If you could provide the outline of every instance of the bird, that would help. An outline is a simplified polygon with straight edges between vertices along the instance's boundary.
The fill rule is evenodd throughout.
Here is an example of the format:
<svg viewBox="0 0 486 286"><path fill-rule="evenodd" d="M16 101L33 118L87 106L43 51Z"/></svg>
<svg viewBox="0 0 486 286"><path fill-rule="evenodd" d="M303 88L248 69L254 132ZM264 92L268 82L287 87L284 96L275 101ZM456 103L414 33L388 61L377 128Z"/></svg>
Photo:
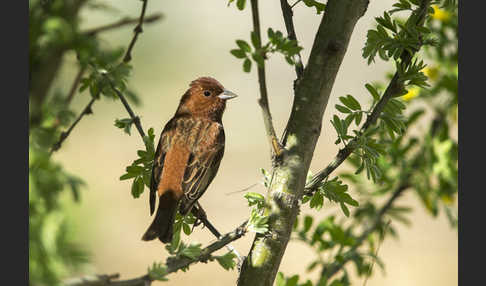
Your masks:
<svg viewBox="0 0 486 286"><path fill-rule="evenodd" d="M182 96L175 114L166 124L161 133L154 158L151 177L149 198L150 216L155 211L156 195L158 195L158 208L152 223L142 237L143 241L150 241L158 238L163 244L172 241L174 220L177 212L184 216L189 212L197 201L204 193L214 178L217 172L224 153L225 135L222 120L222 116L226 107L226 101L235 98L236 94L226 89L214 78L205 76L197 78L189 84L189 88Z"/></svg>

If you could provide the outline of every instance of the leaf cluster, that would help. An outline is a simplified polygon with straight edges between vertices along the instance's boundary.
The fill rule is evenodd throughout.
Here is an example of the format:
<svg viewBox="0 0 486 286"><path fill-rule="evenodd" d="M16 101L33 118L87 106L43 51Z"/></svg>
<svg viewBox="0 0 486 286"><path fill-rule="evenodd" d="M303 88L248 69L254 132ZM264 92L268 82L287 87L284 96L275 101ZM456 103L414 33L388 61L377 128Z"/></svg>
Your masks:
<svg viewBox="0 0 486 286"><path fill-rule="evenodd" d="M350 196L348 192L348 186L343 184L341 180L337 177L330 180L326 180L318 186L316 190L312 196L304 195L302 199L302 203L304 204L308 201L310 207L319 210L323 207L324 198L326 198L332 202L339 203L342 210L345 215L349 217L349 210L347 205L355 206L356 208L360 204Z"/></svg>
<svg viewBox="0 0 486 286"><path fill-rule="evenodd" d="M269 41L264 45L260 47L261 40L253 31L251 34L251 41L253 48L245 41L240 39L236 40L237 47L239 48L230 50L230 53L238 59L243 59L243 70L250 73L252 64L251 58L258 66L262 67L264 62L268 57L269 54L276 53L282 54L287 62L291 65L296 65L296 60L295 58L302 49L295 40L291 40L283 35L281 31L275 31L270 27L267 31Z"/></svg>
<svg viewBox="0 0 486 286"><path fill-rule="evenodd" d="M145 186L150 189L150 183L152 172L153 162L155 154L155 150L154 145L155 136L153 128L149 128L147 135L144 138L145 150L137 150L137 154L138 158L132 162L132 164L126 167L126 173L119 177L120 180L124 180L133 179L131 189L132 197L137 198L143 193ZM120 125L123 123L119 123L119 128L126 128L126 125ZM128 124L127 122L122 124ZM133 123L129 123L130 125Z"/></svg>

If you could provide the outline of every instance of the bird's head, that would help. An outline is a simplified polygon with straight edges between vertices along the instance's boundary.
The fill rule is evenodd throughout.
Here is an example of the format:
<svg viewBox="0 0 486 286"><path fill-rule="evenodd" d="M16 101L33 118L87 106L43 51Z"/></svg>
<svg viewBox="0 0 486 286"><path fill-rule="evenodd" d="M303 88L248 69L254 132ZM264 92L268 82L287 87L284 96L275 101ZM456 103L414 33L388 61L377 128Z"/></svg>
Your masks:
<svg viewBox="0 0 486 286"><path fill-rule="evenodd" d="M177 112L180 115L186 114L194 116L206 117L220 121L226 105L227 100L237 97L237 95L226 89L216 80L210 77L200 77L190 83L190 87L182 97Z"/></svg>

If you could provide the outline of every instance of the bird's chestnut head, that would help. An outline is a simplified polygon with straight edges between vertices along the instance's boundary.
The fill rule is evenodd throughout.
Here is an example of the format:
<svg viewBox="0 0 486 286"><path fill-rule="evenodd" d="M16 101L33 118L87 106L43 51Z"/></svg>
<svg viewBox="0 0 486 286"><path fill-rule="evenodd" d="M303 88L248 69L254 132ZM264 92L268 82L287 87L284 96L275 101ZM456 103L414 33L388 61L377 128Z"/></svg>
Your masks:
<svg viewBox="0 0 486 286"><path fill-rule="evenodd" d="M210 77L200 77L190 83L190 87L182 97L176 114L183 115L185 114L193 116L207 117L215 120L220 121L226 105L227 100L237 97L237 95L230 91L225 89L218 81Z"/></svg>

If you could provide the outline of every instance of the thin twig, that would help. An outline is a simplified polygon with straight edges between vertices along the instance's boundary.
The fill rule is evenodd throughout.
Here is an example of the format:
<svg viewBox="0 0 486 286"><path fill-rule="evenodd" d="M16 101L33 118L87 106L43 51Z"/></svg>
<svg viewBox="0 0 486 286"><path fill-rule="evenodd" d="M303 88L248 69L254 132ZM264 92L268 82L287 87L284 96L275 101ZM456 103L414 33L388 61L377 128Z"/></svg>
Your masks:
<svg viewBox="0 0 486 286"><path fill-rule="evenodd" d="M124 57L123 62L127 63L131 61L132 57L131 52L137 40L139 34L143 32L143 28L142 27L144 20L145 13L147 4L147 0L140 0L144 3L143 4L139 21L137 25L134 29L134 35L131 41Z"/></svg>
<svg viewBox="0 0 486 286"><path fill-rule="evenodd" d="M88 104L83 110L78 117L71 125L67 131L61 133L59 140L52 146L50 153L51 154L59 149L64 141L69 136L71 132L78 123L83 117L85 115L92 114L92 110L91 107L95 100L95 98L92 98Z"/></svg>
<svg viewBox="0 0 486 286"><path fill-rule="evenodd" d="M83 32L82 33L82 34L90 36L103 32L110 30L119 28L128 25L136 23L137 23L141 20L138 18L132 18L126 17L116 22L98 27L87 30ZM151 15L144 18L143 22L146 23L151 23L163 18L163 14L161 13L156 13Z"/></svg>
<svg viewBox="0 0 486 286"><path fill-rule="evenodd" d="M249 221L246 221L233 231L222 236L216 241L201 250L200 254L194 258L190 258L186 256L180 256L168 257L166 261L167 273L174 273L181 269L185 268L194 263L201 262L206 262L209 260L213 259L212 254L217 251L246 234L247 230L246 226ZM114 286L143 286L150 285L154 279L148 274L133 279L117 281L113 281L113 279L118 278L118 274L113 275L99 275L73 279L65 283L66 286L103 286L107 285Z"/></svg>
<svg viewBox="0 0 486 286"><path fill-rule="evenodd" d="M191 210L192 214L199 220L202 222L205 227L207 227L214 236L219 239L221 236L220 232L216 229L208 219L206 213L199 202L196 202L196 203ZM237 257L239 265L243 264L243 260L241 256L238 252L232 245L229 244L226 246L228 250L233 252Z"/></svg>
<svg viewBox="0 0 486 286"><path fill-rule="evenodd" d="M332 173L336 168L342 164L345 160L356 149L357 137L350 142L348 144L345 148L341 149L333 160L327 167L316 174L305 187L305 194L312 195L322 181ZM390 99L403 90L403 86L399 81L400 76L399 76L398 70L394 75L381 98L373 109L372 113L370 114L360 130L360 134L362 134L372 125L377 121L383 110ZM417 26L423 25L428 7L430 6L430 0L423 0L417 11ZM413 55L405 51L401 56L402 64L405 68L410 65ZM419 46L415 52L416 53L420 48ZM410 17L409 20L414 18Z"/></svg>
<svg viewBox="0 0 486 286"><path fill-rule="evenodd" d="M408 183L403 183L394 191L392 195L383 206L379 211L374 220L372 224L366 229L362 233L357 239L354 245L346 252L340 256L343 258L338 261L335 261L329 265L323 268L321 272L321 279L326 279L328 280L340 270L344 267L345 264L349 261L356 255L356 251L359 246L366 240L369 235L373 232L381 225L383 217L388 210L392 207L395 200L399 198L402 193L409 187Z"/></svg>
<svg viewBox="0 0 486 286"><path fill-rule="evenodd" d="M293 14L292 7L288 4L287 0L280 0L282 12L287 32L288 35L288 39L297 41L293 20ZM304 68L300 52L297 55L297 61L295 64L295 69L297 76L297 80L301 78L303 76Z"/></svg>
<svg viewBox="0 0 486 286"><path fill-rule="evenodd" d="M117 95L118 97L121 101L129 115L136 127L136 128L143 140L144 139L146 135L145 134L142 127L140 122L140 118L134 113L128 102L124 96L115 86L112 81L108 78L106 74L102 74L107 80L109 84L112 89Z"/></svg>
<svg viewBox="0 0 486 286"><path fill-rule="evenodd" d="M131 60L131 52L137 39L138 34L142 32L142 26L143 22L147 22L147 23L155 21L162 17L162 13L155 14L145 18L145 13L147 2L147 0L141 0L144 2L142 8L141 16L135 20L129 18L123 19L115 23L85 31L84 34L92 36L100 32L115 28L117 28L130 23L138 22L138 24L134 30L135 33L131 41L128 49L123 60L126 63ZM82 117L86 114L87 108L91 111L91 106L94 102L93 98L77 119L66 132L62 132L59 141L54 144L51 149L50 154L58 150L66 139ZM69 105L69 104L76 93L79 83L85 70L85 67L81 67L72 85L69 93L66 99L66 104ZM128 112L132 116L133 112L124 97L120 94L119 96ZM139 123L138 117L132 117L136 126L143 138L145 135Z"/></svg>
<svg viewBox="0 0 486 286"><path fill-rule="evenodd" d="M262 110L265 128L272 152L272 153L278 157L283 153L283 149L279 142L277 137L275 131L272 121L272 117L270 112L267 89L266 85L265 70L265 64L263 60L262 63L257 65L258 77L259 81L260 93L259 104ZM253 31L257 39L255 45L256 53L262 53L261 44L261 38L260 25L258 5L258 0L251 0L252 15L253 21ZM263 58L265 56L262 54Z"/></svg>
<svg viewBox="0 0 486 286"><path fill-rule="evenodd" d="M356 249L360 246L369 235L379 227L384 216L391 208L394 202L402 195L404 191L412 186L410 185L412 173L419 165L425 154L426 149L422 148L421 151L416 154L411 161L409 168L406 168L407 171L402 174L401 182L398 188L394 191L392 195L378 212L373 222L359 237L353 247L342 256L344 259L339 262L334 262L327 267L323 268L321 274L326 276L328 279L342 269L347 262L351 260L356 253ZM431 126L429 133L432 137L437 135L441 127L445 122L444 118L441 114L437 114Z"/></svg>
<svg viewBox="0 0 486 286"><path fill-rule="evenodd" d="M297 0L297 1L289 7L292 9L293 9L296 5L302 1L303 0Z"/></svg>
<svg viewBox="0 0 486 286"><path fill-rule="evenodd" d="M382 244L383 244L384 238L390 224L391 224L391 220L388 220L388 221L385 225L382 231L381 239L380 240L374 255L374 258L367 274L364 281L363 286L366 286L368 280L372 273L374 265L378 256L379 251Z"/></svg>
<svg viewBox="0 0 486 286"><path fill-rule="evenodd" d="M260 183L255 183L251 185L240 190L231 192L225 193L225 195L232 195L238 193L244 192L254 187Z"/></svg>
<svg viewBox="0 0 486 286"><path fill-rule="evenodd" d="M66 105L69 105L71 102L78 88L78 86L84 73L86 69L86 67L84 66L80 66L78 73L76 75L73 83L67 97L66 98L66 102L65 100Z"/></svg>

